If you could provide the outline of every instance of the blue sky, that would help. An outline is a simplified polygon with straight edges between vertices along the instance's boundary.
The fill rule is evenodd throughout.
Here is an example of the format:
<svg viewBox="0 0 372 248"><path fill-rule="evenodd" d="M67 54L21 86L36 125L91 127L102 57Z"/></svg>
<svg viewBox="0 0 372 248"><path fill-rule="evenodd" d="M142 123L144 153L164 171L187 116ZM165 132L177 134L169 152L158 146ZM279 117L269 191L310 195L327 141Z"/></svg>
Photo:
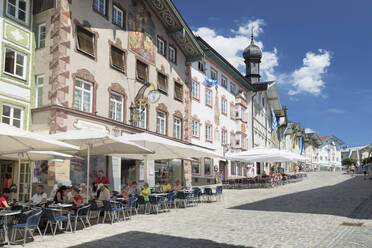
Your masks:
<svg viewBox="0 0 372 248"><path fill-rule="evenodd" d="M200 35L233 64L241 70L243 62L241 55L242 51L249 43L250 29L254 28L255 40L263 49L262 70L263 80L275 79L277 81L282 104L288 106L288 116L291 121L300 122L303 127L312 129L321 136L334 135L350 145L372 144L372 85L370 73L372 69L372 16L370 12L372 8L372 1L366 0L353 1L339 0L317 0L307 1L285 0L233 0L229 1L197 0L173 0L193 31Z"/></svg>

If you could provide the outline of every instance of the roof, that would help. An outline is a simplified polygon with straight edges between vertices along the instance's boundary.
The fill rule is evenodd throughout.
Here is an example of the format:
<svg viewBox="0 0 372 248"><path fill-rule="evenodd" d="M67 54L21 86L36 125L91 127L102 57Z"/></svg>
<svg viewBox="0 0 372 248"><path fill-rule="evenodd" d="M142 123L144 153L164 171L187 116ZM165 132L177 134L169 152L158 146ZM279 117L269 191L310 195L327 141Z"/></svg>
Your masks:
<svg viewBox="0 0 372 248"><path fill-rule="evenodd" d="M327 136L323 137L320 137L320 140L324 140L329 138L331 136Z"/></svg>
<svg viewBox="0 0 372 248"><path fill-rule="evenodd" d="M206 56L207 56L217 63L220 66L227 72L232 76L235 77L233 78L242 84L246 89L254 91L253 85L249 83L241 73L232 65L220 54L209 45L205 40L198 36L196 36L196 38L200 46L204 52Z"/></svg>
<svg viewBox="0 0 372 248"><path fill-rule="evenodd" d="M193 33L180 13L176 7L172 0L159 0L157 1L146 1L148 4L158 17L166 29L167 29L168 35L172 36L185 55L187 62L193 62L198 60L204 56L203 51L196 40Z"/></svg>
<svg viewBox="0 0 372 248"><path fill-rule="evenodd" d="M344 143L344 142L335 136L333 135L329 135L331 136L325 136L320 138L320 139L323 143L327 140L331 140L339 144L339 145L343 145Z"/></svg>

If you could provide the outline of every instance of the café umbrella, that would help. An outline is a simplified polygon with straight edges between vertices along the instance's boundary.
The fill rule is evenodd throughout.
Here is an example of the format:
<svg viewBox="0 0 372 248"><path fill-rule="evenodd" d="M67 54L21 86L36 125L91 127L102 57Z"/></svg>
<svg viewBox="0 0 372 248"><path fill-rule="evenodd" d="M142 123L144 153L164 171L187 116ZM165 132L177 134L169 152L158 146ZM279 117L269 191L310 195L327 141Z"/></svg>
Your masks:
<svg viewBox="0 0 372 248"><path fill-rule="evenodd" d="M40 134L34 133L2 123L0 123L0 156L4 156L8 155L13 156L17 155L19 165L18 170L17 182L20 183L20 173L21 161L24 154L33 151L56 151L60 152L75 151L79 149L79 148L73 145L62 142L55 139L49 136ZM19 196L19 190L17 190L17 200Z"/></svg>
<svg viewBox="0 0 372 248"><path fill-rule="evenodd" d="M95 155L123 154L150 154L153 152L146 148L122 138L115 137L110 135L104 131L92 129L84 129L80 130L72 130L51 135L54 138L76 146L80 147L80 151L75 154L82 156L87 156L87 185L89 188L90 155Z"/></svg>

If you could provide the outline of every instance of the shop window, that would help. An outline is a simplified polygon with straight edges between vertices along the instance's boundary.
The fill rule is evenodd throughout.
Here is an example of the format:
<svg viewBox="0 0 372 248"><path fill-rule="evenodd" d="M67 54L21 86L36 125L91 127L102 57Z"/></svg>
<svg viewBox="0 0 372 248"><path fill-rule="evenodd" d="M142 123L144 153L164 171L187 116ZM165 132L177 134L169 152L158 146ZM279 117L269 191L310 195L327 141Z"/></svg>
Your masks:
<svg viewBox="0 0 372 248"><path fill-rule="evenodd" d="M123 72L125 71L125 52L120 49L114 46L111 46L111 66L114 68L119 70Z"/></svg>
<svg viewBox="0 0 372 248"><path fill-rule="evenodd" d="M212 174L212 159L210 158L204 158L204 175L207 176L211 176Z"/></svg>
<svg viewBox="0 0 372 248"><path fill-rule="evenodd" d="M165 179L169 179L168 180L171 185L175 185L176 181L179 180L182 186L183 177L182 168L182 160L178 159L174 159L172 160L155 160L155 186L157 191L161 190L160 186L164 183Z"/></svg>
<svg viewBox="0 0 372 248"><path fill-rule="evenodd" d="M84 81L80 79L76 79L75 81L74 98L74 109L81 111L92 113L93 91L93 86L91 83Z"/></svg>
<svg viewBox="0 0 372 248"><path fill-rule="evenodd" d="M23 79L25 79L25 75L26 67L25 69L26 59L26 55L23 54L15 50L9 48L5 48L5 61L4 72L13 76Z"/></svg>
<svg viewBox="0 0 372 248"><path fill-rule="evenodd" d="M84 28L80 26L77 26L77 49L82 52L92 57L95 57L94 48L94 33L91 32Z"/></svg>
<svg viewBox="0 0 372 248"><path fill-rule="evenodd" d="M175 82L175 94L174 96L176 100L183 101L183 88L182 84Z"/></svg>
<svg viewBox="0 0 372 248"><path fill-rule="evenodd" d="M196 174L199 175L200 173L200 161L198 159L194 158L193 157L192 166L192 174Z"/></svg>
<svg viewBox="0 0 372 248"><path fill-rule="evenodd" d="M236 163L232 161L231 164L230 168L231 170L231 175L236 175Z"/></svg>
<svg viewBox="0 0 372 248"><path fill-rule="evenodd" d="M122 95L112 92L110 94L110 118L114 120L122 122L123 120L124 98Z"/></svg>
<svg viewBox="0 0 372 248"><path fill-rule="evenodd" d="M167 76L159 72L158 73L158 90L166 95L168 92L168 83Z"/></svg>
<svg viewBox="0 0 372 248"><path fill-rule="evenodd" d="M18 128L22 128L22 125L23 109L21 108L5 104L3 104L2 107L2 123L4 123Z"/></svg>

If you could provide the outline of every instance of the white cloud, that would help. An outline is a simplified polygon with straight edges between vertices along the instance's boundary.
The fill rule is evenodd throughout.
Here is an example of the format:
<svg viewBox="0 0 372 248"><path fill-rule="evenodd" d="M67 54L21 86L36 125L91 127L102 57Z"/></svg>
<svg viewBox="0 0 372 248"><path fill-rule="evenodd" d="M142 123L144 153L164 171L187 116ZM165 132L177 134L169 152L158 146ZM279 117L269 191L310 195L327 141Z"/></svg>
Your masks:
<svg viewBox="0 0 372 248"><path fill-rule="evenodd" d="M316 133L313 129L309 128L305 128L305 133Z"/></svg>
<svg viewBox="0 0 372 248"><path fill-rule="evenodd" d="M255 20L251 20L239 26L237 30L231 30L231 33L227 35L223 35L217 34L215 30L207 27L201 27L196 30L195 34L200 36L234 66L239 69L245 75L245 69L240 69L245 68L244 60L242 56L242 50L250 44L250 35L253 27L254 37L256 38L265 31L261 27L265 25L264 20L260 19ZM267 51L263 50L262 62L260 67L263 80L276 80L275 69L279 64L279 60L276 47L271 51ZM264 47L262 41L255 40L255 44L259 46L262 50Z"/></svg>
<svg viewBox="0 0 372 248"><path fill-rule="evenodd" d="M327 112L332 113L339 114L343 114L345 111L343 109L333 108L329 108L327 111Z"/></svg>
<svg viewBox="0 0 372 248"><path fill-rule="evenodd" d="M291 76L293 81L292 82L293 89L288 92L289 95L294 95L303 93L317 96L322 95L322 91L325 87L325 83L321 77L326 73L327 69L331 64L331 56L329 52L325 50L319 49L318 54L311 52L307 52L306 56L303 60L303 66L293 72Z"/></svg>

